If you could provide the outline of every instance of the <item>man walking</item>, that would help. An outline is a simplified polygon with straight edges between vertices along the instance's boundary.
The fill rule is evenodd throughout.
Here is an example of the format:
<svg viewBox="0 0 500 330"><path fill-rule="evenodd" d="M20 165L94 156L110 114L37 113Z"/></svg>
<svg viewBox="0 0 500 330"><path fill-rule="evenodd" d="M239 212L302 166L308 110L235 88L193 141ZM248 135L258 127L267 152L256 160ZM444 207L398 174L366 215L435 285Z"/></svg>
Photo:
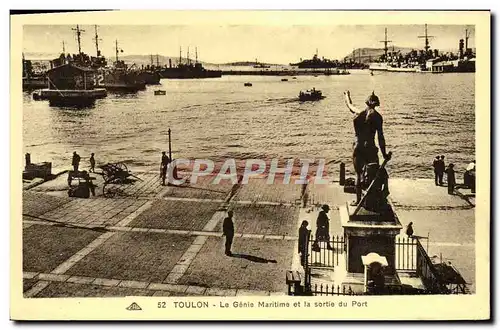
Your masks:
<svg viewBox="0 0 500 330"><path fill-rule="evenodd" d="M228 216L224 219L223 226L223 235L226 236L225 247L225 254L228 256L232 256L231 248L233 240L234 234L234 226L232 218L233 216L233 211L229 210L231 211L228 211Z"/></svg>
<svg viewBox="0 0 500 330"><path fill-rule="evenodd" d="M74 151L72 160L72 164L75 172L78 172L79 164L80 160L80 156L78 155L76 151Z"/></svg>
<svg viewBox="0 0 500 330"><path fill-rule="evenodd" d="M165 151L163 151L162 154L161 162L160 167L160 176L162 180L162 185L165 185L165 181L166 181L168 165L169 165L170 161L169 157L167 156Z"/></svg>
<svg viewBox="0 0 500 330"><path fill-rule="evenodd" d="M94 173L95 171L95 162L94 153L91 153L91 156L89 161L90 163L90 167L89 172L90 172Z"/></svg>

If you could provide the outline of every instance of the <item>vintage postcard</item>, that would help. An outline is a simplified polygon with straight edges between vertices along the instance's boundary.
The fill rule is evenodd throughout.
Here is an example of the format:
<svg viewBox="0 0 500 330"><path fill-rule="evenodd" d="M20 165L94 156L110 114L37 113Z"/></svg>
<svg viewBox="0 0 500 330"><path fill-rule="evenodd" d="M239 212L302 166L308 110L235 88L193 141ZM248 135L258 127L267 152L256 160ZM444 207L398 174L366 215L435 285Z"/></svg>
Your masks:
<svg viewBox="0 0 500 330"><path fill-rule="evenodd" d="M360 11L317 11L129 11L11 15L11 266L11 319L16 320L487 320L490 316L490 11Z"/></svg>

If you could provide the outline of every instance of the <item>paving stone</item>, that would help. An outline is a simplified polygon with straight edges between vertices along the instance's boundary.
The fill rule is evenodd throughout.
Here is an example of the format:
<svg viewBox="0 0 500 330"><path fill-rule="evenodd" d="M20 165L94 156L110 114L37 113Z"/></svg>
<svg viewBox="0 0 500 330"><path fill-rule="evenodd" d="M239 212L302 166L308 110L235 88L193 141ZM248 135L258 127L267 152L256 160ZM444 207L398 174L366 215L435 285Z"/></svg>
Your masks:
<svg viewBox="0 0 500 330"><path fill-rule="evenodd" d="M70 275L54 274L50 274L42 273L38 275L39 280L49 281L53 281L64 282L70 277Z"/></svg>
<svg viewBox="0 0 500 330"><path fill-rule="evenodd" d="M151 228L157 228L175 230L202 230L206 224L219 207L220 203L193 202L161 200L157 200L152 204L151 208L147 209L128 225L132 227Z"/></svg>
<svg viewBox="0 0 500 330"><path fill-rule="evenodd" d="M254 178L250 178L248 184L242 184L238 192L234 198L237 201L254 201L261 202L259 201L272 202L293 203L301 197L301 185L293 184L283 184L282 178L278 179L278 175L276 178L275 184L268 184L266 179Z"/></svg>
<svg viewBox="0 0 500 330"><path fill-rule="evenodd" d="M34 225L27 229L23 230L23 270L28 271L33 271L46 273L50 272L59 265L102 234L102 233L92 230L71 228L56 226Z"/></svg>
<svg viewBox="0 0 500 330"><path fill-rule="evenodd" d="M73 275L126 280L133 280L147 282L162 282L167 276L193 241L193 237L187 236L162 234L158 233L122 232L115 232L113 236L107 240L68 270L67 273Z"/></svg>
<svg viewBox="0 0 500 330"><path fill-rule="evenodd" d="M67 198L57 197L51 196L47 194L28 191L23 191L23 200L22 204L23 210L22 209L23 214L29 215L37 217L43 215L43 214L56 209L71 201L71 199Z"/></svg>
<svg viewBox="0 0 500 330"><path fill-rule="evenodd" d="M278 240L234 239L232 250L234 256L229 257L224 254L224 238L209 237L207 241L184 274L179 280L179 284L212 288L269 291L286 291L285 277L286 271L291 268L295 242Z"/></svg>
<svg viewBox="0 0 500 330"><path fill-rule="evenodd" d="M138 296L150 296L155 292L150 290L128 288L104 286L89 284L85 284L52 282L35 297L39 298L76 297L100 297L98 298L113 297Z"/></svg>
<svg viewBox="0 0 500 330"><path fill-rule="evenodd" d="M32 279L40 274L37 272L23 272L23 278L26 279Z"/></svg>
<svg viewBox="0 0 500 330"><path fill-rule="evenodd" d="M66 282L70 283L83 284L89 284L91 283L96 279L91 277L76 276L72 276L68 278Z"/></svg>
<svg viewBox="0 0 500 330"><path fill-rule="evenodd" d="M203 177L198 177L196 184L190 183L189 182L180 186L169 186L169 188L165 195L169 197L193 198L206 199L220 199L224 200L228 194L231 190L233 185L228 180L224 180L217 184L212 184L213 180L216 176L207 176Z"/></svg>
<svg viewBox="0 0 500 330"><path fill-rule="evenodd" d="M246 234L271 235L296 235L297 230L296 225L298 221L299 211L299 207L260 205L237 205L232 208L234 212L234 221L235 231L239 233ZM215 231L222 232L222 220L218 225Z"/></svg>
<svg viewBox="0 0 500 330"><path fill-rule="evenodd" d="M123 287L135 288L140 289L146 288L149 284L150 283L144 282L135 281L129 280L124 280L119 283L118 286Z"/></svg>
<svg viewBox="0 0 500 330"><path fill-rule="evenodd" d="M23 292L25 292L29 290L34 284L38 282L38 279L23 279Z"/></svg>
<svg viewBox="0 0 500 330"><path fill-rule="evenodd" d="M192 294L203 295L207 289L208 288L193 286L188 286L188 287L185 292L188 293Z"/></svg>
<svg viewBox="0 0 500 330"><path fill-rule="evenodd" d="M95 280L91 283L93 284L103 286L109 286L113 287L118 285L121 281L116 279L97 278L95 278Z"/></svg>

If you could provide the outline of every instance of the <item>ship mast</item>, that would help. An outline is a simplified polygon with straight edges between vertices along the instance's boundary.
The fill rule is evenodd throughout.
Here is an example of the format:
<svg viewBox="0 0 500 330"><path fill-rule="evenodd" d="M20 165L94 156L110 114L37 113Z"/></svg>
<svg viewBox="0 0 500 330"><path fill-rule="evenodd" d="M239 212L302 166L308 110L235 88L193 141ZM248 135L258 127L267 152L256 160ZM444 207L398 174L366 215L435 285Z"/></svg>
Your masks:
<svg viewBox="0 0 500 330"><path fill-rule="evenodd" d="M435 36L429 36L428 33L427 28L427 24L425 24L425 35L423 36L418 36L418 38L425 38L425 46L424 48L426 52L430 49L429 38L433 38Z"/></svg>
<svg viewBox="0 0 500 330"><path fill-rule="evenodd" d="M116 38L115 43L115 52L116 50L115 54L116 58L116 62L118 62L118 52L119 54L118 42Z"/></svg>
<svg viewBox="0 0 500 330"><path fill-rule="evenodd" d="M157 53L156 57L157 67L159 67L159 56Z"/></svg>
<svg viewBox="0 0 500 330"><path fill-rule="evenodd" d="M100 56L99 43L99 41L102 39L99 39L98 34L97 25L94 25L95 29L95 37L93 39L95 42L96 52L96 56L98 57Z"/></svg>
<svg viewBox="0 0 500 330"><path fill-rule="evenodd" d="M196 65L198 62L198 58L197 47L195 47L195 61Z"/></svg>
<svg viewBox="0 0 500 330"><path fill-rule="evenodd" d="M387 57L388 47L388 43L393 42L387 39L387 28L385 28L385 39L383 41L379 41L384 43L384 53L386 59Z"/></svg>
<svg viewBox="0 0 500 330"><path fill-rule="evenodd" d="M154 55L150 54L151 66L153 66L154 65L153 56Z"/></svg>
<svg viewBox="0 0 500 330"><path fill-rule="evenodd" d="M467 28L465 31L465 49L467 53L468 45L468 41L470 37L470 32Z"/></svg>
<svg viewBox="0 0 500 330"><path fill-rule="evenodd" d="M63 55L64 53L65 55L65 42L63 39L62 44Z"/></svg>
<svg viewBox="0 0 500 330"><path fill-rule="evenodd" d="M79 24L78 26L77 24L76 29L74 28L71 30L76 31L77 40L78 44L78 51L80 55L81 53L81 33L86 31L79 28Z"/></svg>
<svg viewBox="0 0 500 330"><path fill-rule="evenodd" d="M180 65L182 62L182 47L180 47L180 51L179 62Z"/></svg>
<svg viewBox="0 0 500 330"><path fill-rule="evenodd" d="M187 52L187 64L189 65L190 64L189 51L189 47L188 45Z"/></svg>

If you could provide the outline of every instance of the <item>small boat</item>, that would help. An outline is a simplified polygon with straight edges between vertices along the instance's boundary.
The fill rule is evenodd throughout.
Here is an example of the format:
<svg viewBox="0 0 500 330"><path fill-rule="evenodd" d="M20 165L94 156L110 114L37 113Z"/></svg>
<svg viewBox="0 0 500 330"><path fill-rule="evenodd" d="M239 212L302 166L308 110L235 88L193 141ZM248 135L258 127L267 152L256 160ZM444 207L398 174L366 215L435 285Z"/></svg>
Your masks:
<svg viewBox="0 0 500 330"><path fill-rule="evenodd" d="M299 96L299 100L302 101L313 101L320 100L325 98L325 96L323 96L321 91L314 88L312 90L300 91Z"/></svg>
<svg viewBox="0 0 500 330"><path fill-rule="evenodd" d="M283 78L280 80L284 82L287 81L289 80L286 78Z"/></svg>
<svg viewBox="0 0 500 330"><path fill-rule="evenodd" d="M244 83L244 86L249 87L253 86L252 85L252 83L248 82Z"/></svg>
<svg viewBox="0 0 500 330"><path fill-rule="evenodd" d="M166 95L166 91L164 90L155 90L154 93L154 95Z"/></svg>
<svg viewBox="0 0 500 330"><path fill-rule="evenodd" d="M292 77L292 79L297 79L297 77Z"/></svg>

